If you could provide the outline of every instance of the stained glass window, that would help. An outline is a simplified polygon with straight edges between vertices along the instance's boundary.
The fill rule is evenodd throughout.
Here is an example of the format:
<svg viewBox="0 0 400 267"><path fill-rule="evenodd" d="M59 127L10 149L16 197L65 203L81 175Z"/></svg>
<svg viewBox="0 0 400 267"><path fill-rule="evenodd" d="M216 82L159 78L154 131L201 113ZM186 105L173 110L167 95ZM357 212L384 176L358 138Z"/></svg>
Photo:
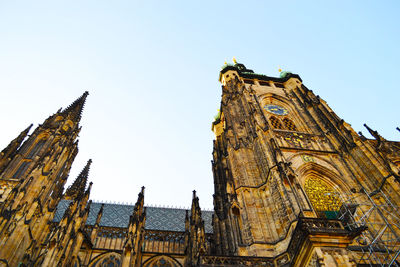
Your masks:
<svg viewBox="0 0 400 267"><path fill-rule="evenodd" d="M341 203L339 193L330 185L321 179L316 177L312 177L307 179L305 185L305 189L306 193L310 200L315 211L320 214L321 212L328 216L329 216L330 212L336 212L340 209Z"/></svg>
<svg viewBox="0 0 400 267"><path fill-rule="evenodd" d="M284 118L283 121L284 124L286 129L293 131L296 131L296 127L294 123L290 119L286 118Z"/></svg>
<svg viewBox="0 0 400 267"><path fill-rule="evenodd" d="M120 262L119 258L114 255L111 255L111 256L101 259L94 264L93 267L117 267L121 266L121 262Z"/></svg>
<svg viewBox="0 0 400 267"><path fill-rule="evenodd" d="M283 127L280 121L280 120L273 116L271 117L270 118L270 122L273 128L278 129L283 129Z"/></svg>
<svg viewBox="0 0 400 267"><path fill-rule="evenodd" d="M179 266L175 263L171 261L173 260L160 256L162 257L157 257L153 259L148 263L147 262L146 267L174 267Z"/></svg>

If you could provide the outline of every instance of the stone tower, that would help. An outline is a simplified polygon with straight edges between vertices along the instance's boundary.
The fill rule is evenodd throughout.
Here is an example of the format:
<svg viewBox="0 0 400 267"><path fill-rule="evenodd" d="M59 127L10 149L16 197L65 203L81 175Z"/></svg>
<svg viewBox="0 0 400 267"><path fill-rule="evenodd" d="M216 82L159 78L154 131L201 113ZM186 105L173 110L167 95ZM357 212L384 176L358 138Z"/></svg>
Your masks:
<svg viewBox="0 0 400 267"><path fill-rule="evenodd" d="M327 103L304 86L300 76L284 71L279 79L256 73L239 63L233 65L225 65L221 71L219 79L222 84L222 95L220 111L212 126L215 136L212 165L215 189L214 200L214 248L217 255L266 257L271 258L278 266L290 263L296 266L306 266L311 261L327 264L334 261L352 267L355 258L362 257L357 251L351 252L348 247L362 247L362 242L367 243L378 229L372 230L373 224L368 226L373 233L369 235L364 224L357 224L353 218L363 211L360 203L368 202L373 206L385 202L400 205L399 184L400 148L399 143L386 141L376 132L368 128L377 140L369 140L354 131L351 126L337 116ZM375 218L375 222L388 221L387 226L394 225L396 216L391 218L389 210L385 216ZM398 235L400 228L392 227L391 234ZM354 239L364 231L363 236Z"/></svg>
<svg viewBox="0 0 400 267"><path fill-rule="evenodd" d="M39 125L24 142L31 126L26 129L0 153L0 183L1 188L0 209L0 261L11 266L16 266L22 262L29 263L42 249L42 245L50 230L50 223L53 219L55 210L61 198L71 165L78 151L77 138L80 131L79 123L84 104L88 93L86 92L64 110L60 110L45 120L43 124ZM85 190L86 183L82 189Z"/></svg>

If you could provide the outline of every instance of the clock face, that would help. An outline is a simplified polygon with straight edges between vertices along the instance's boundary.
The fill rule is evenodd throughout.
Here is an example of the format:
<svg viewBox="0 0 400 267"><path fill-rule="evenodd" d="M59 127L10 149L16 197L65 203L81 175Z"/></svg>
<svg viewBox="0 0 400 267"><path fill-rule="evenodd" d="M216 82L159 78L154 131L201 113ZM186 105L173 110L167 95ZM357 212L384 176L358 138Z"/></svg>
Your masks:
<svg viewBox="0 0 400 267"><path fill-rule="evenodd" d="M278 115L287 115L288 113L288 111L284 108L280 106L271 104L269 104L264 106L265 110L266 110L271 113Z"/></svg>

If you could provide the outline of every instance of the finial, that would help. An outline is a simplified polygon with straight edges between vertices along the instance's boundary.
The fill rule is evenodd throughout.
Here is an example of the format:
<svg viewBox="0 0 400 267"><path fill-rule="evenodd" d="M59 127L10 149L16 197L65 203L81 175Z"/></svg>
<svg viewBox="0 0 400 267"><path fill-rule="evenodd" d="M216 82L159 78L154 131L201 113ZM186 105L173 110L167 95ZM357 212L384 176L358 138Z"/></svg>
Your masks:
<svg viewBox="0 0 400 267"><path fill-rule="evenodd" d="M400 132L400 128L398 127L395 128Z"/></svg>
<svg viewBox="0 0 400 267"><path fill-rule="evenodd" d="M279 73L283 71L282 70L279 66L278 71Z"/></svg>
<svg viewBox="0 0 400 267"><path fill-rule="evenodd" d="M235 57L232 58L234 59L232 59L235 64L237 64L237 61Z"/></svg>
<svg viewBox="0 0 400 267"><path fill-rule="evenodd" d="M227 61L225 59L224 64L225 65L227 65Z"/></svg>

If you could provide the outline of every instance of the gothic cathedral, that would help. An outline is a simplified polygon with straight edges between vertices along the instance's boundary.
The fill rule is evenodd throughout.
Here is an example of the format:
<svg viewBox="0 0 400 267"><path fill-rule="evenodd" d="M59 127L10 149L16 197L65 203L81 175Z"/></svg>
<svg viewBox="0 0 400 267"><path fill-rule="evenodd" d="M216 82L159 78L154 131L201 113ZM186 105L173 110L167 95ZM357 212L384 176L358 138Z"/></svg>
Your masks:
<svg viewBox="0 0 400 267"><path fill-rule="evenodd" d="M331 110L327 103L305 86L298 75L283 71L278 78L255 73L240 63L224 64L218 80L223 84L220 110L211 127L215 134L212 165L214 180L214 211L201 210L195 190L190 210L144 206L144 187L140 191L135 205L97 203L90 200L91 183L87 184L91 160L89 160L73 183L64 190L68 175L78 150L78 134L81 128L79 123L88 93L86 92L69 106L56 112L29 134L32 125L20 133L0 154L0 266L124 266L272 266L400 266L400 142L389 141L365 125L374 139L369 139L354 130Z"/></svg>

